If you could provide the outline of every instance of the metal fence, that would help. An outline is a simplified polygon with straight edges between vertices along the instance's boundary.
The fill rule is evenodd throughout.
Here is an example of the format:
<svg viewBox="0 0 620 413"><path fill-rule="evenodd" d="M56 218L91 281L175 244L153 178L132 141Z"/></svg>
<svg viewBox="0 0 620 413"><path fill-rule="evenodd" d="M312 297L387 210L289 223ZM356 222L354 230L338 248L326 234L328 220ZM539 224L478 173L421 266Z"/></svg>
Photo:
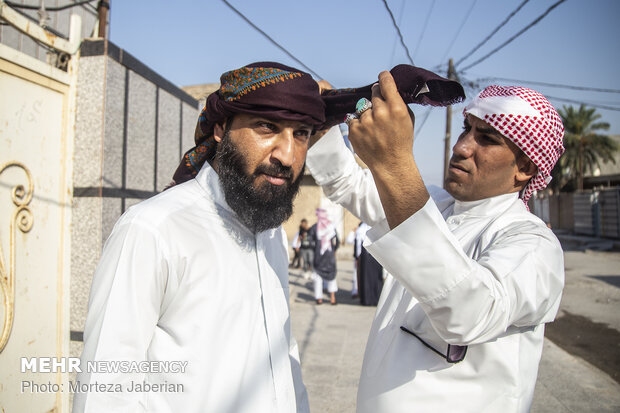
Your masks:
<svg viewBox="0 0 620 413"><path fill-rule="evenodd" d="M620 187L591 191L578 192L570 194L563 193L535 199L530 204L531 211L550 224L552 228L557 229L567 230L576 234L614 239L620 239Z"/></svg>

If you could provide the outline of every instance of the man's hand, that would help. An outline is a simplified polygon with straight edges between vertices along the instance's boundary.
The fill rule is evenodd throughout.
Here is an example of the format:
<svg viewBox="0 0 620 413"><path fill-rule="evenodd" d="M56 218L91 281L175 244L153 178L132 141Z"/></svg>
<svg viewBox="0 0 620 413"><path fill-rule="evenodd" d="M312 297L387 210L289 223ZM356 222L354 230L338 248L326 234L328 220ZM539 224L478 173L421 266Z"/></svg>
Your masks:
<svg viewBox="0 0 620 413"><path fill-rule="evenodd" d="M324 80L319 80L317 83L319 87L319 93L321 93L325 90L329 90L334 88L333 87L328 81Z"/></svg>
<svg viewBox="0 0 620 413"><path fill-rule="evenodd" d="M349 125L349 138L357 154L366 164L372 172L390 228L394 228L423 207L429 197L416 165L413 154L413 126L414 120L409 109L400 96L392 76L389 72L385 71L379 74L379 83L372 86L372 108L364 112L359 119L351 121Z"/></svg>
<svg viewBox="0 0 620 413"><path fill-rule="evenodd" d="M400 163L413 161L413 125L408 108L400 96L398 92L392 76L389 72L385 71L379 74L379 83L372 86L372 108L362 114L360 120L351 122L349 126L349 137L357 154L372 170L377 168L384 169Z"/></svg>

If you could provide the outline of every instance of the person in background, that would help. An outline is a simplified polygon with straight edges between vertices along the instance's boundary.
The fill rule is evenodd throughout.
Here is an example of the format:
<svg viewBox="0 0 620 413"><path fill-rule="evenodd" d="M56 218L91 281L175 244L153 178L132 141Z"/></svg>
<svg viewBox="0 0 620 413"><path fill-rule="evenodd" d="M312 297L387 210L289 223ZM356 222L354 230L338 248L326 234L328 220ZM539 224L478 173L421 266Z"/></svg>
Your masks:
<svg viewBox="0 0 620 413"><path fill-rule="evenodd" d="M327 290L330 295L330 303L333 305L337 304L335 294L338 290L336 277L337 273L337 266L335 253L339 246L339 240L334 226L330 219L326 210L320 208L316 210L317 219L317 223L310 228L309 233L315 244L312 276L314 287L314 294L316 302L319 306L323 301L323 285L325 281Z"/></svg>
<svg viewBox="0 0 620 413"><path fill-rule="evenodd" d="M358 282L358 269L357 271L358 265L357 261L356 236L356 232L361 222L357 227L348 234L346 240L346 244L349 244L353 246L353 269L352 286L351 295L352 299L356 299L359 297Z"/></svg>
<svg viewBox="0 0 620 413"><path fill-rule="evenodd" d="M362 222L359 226L355 233L355 248L357 267L357 276L359 280L359 289L360 303L365 306L377 306L384 281L383 272L383 267L368 253L367 249L362 245L367 232L370 228L367 224Z"/></svg>
<svg viewBox="0 0 620 413"><path fill-rule="evenodd" d="M300 252L302 259L303 264L302 265L303 275L306 280L310 278L312 273L313 267L314 256L315 242L313 238L309 235L309 228L307 219L303 219L301 224L300 231L299 241L300 245Z"/></svg>
<svg viewBox="0 0 620 413"><path fill-rule="evenodd" d="M298 232L295 235L291 243L291 246L294 252L294 257L290 265L291 267L296 268L300 268L300 264L302 259L300 250L301 244L301 240L300 235L303 231L304 223L307 227L307 221L305 218L301 220Z"/></svg>

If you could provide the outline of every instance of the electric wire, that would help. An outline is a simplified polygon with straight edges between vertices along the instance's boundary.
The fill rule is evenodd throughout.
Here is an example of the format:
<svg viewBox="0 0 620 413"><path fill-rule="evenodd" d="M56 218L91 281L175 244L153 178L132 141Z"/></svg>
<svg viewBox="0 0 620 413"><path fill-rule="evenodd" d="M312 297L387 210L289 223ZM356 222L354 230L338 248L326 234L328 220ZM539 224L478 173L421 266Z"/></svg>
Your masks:
<svg viewBox="0 0 620 413"><path fill-rule="evenodd" d="M408 58L411 65L414 65L413 59L411 57L409 50L406 45L399 27L389 6L386 0L382 0L385 7L392 21L392 23L400 39L401 44L405 50Z"/></svg>
<svg viewBox="0 0 620 413"><path fill-rule="evenodd" d="M399 27L402 22L402 18L404 13L405 5L406 5L405 0L401 0L401 5L398 23ZM391 66L394 60L395 53L396 51L397 41L396 36L393 43L392 51L390 59L390 66Z"/></svg>
<svg viewBox="0 0 620 413"><path fill-rule="evenodd" d="M464 17L460 26L453 38L449 46L440 61L443 62L452 48L469 17L475 6L478 0L474 0L471 5L468 11ZM528 1L530 0L525 0Z"/></svg>
<svg viewBox="0 0 620 413"><path fill-rule="evenodd" d="M586 91L590 91L606 93L620 93L620 89L599 88L595 87L578 86L572 85L552 83L537 81L524 80L508 78L498 77L485 77L478 79L478 81L491 80L495 80L506 81L510 82L531 84L550 87Z"/></svg>
<svg viewBox="0 0 620 413"><path fill-rule="evenodd" d="M47 31L58 37L63 39L68 40L68 37L64 34L46 24L45 24L41 26ZM22 16L38 25L39 21L28 13L18 8L13 10ZM36 43L45 48L47 47L45 44L33 38ZM9 23L6 25L13 27L13 25ZM53 48L49 48L48 52L49 51L53 51ZM7 6L11 7L7 2Z"/></svg>
<svg viewBox="0 0 620 413"><path fill-rule="evenodd" d="M594 107L602 109L610 110L615 111L620 111L620 107L616 107L591 103L584 102L576 100L564 98L556 97L548 95L544 95L547 99L551 100L555 100L564 102L577 104Z"/></svg>
<svg viewBox="0 0 620 413"><path fill-rule="evenodd" d="M519 6L508 15L506 19L502 22L484 39L469 52L467 53L460 59L454 64L457 66L461 63L468 57L470 56L482 46L494 35L505 25L509 22L508 21L530 0L524 0Z"/></svg>
<svg viewBox="0 0 620 413"><path fill-rule="evenodd" d="M285 48L278 43L249 19L233 6L226 0L221 0L226 5L251 26L260 33L274 45L299 64L303 67L309 72L313 74L316 78L321 79L325 78L320 76L320 75L305 64Z"/></svg>
<svg viewBox="0 0 620 413"><path fill-rule="evenodd" d="M522 29L506 41L481 58L470 64L460 71L464 71L480 63L485 60L492 55L506 46L522 34L538 23L554 9L566 0L559 0L550 7L541 15L528 25Z"/></svg>
<svg viewBox="0 0 620 413"><path fill-rule="evenodd" d="M45 7L45 11L52 11L50 12L59 11L74 7L79 6L93 2L94 0L84 0L73 3L69 3L65 5L61 6L51 7ZM41 6L29 5L21 4L13 2L14 1L4 0L4 3L13 8L18 9L37 10L41 9Z"/></svg>
<svg viewBox="0 0 620 413"><path fill-rule="evenodd" d="M423 38L428 25L429 20L435 4L436 0L433 0L425 21L421 34L415 49L414 50L414 56L416 56L417 55L417 51L420 45Z"/></svg>
<svg viewBox="0 0 620 413"><path fill-rule="evenodd" d="M415 133L416 136L418 136L423 128L432 110L432 107L428 107L430 108L427 108L426 113L425 113L421 123L418 127L416 132ZM415 141L419 141L419 137L418 139Z"/></svg>

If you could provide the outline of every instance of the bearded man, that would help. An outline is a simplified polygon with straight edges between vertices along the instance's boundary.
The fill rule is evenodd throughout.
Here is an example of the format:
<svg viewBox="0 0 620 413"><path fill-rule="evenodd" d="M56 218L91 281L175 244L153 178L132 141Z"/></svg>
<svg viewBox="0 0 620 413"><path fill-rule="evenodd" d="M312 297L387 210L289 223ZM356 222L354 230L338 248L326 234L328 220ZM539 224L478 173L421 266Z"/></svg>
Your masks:
<svg viewBox="0 0 620 413"><path fill-rule="evenodd" d="M325 122L324 105L316 82L306 73L277 63L261 62L222 74L220 89L209 96L196 128L196 146L186 154L174 177L176 185L164 192L129 209L119 220L107 241L92 284L81 365L85 367L88 362L129 362L129 368L112 371L85 369L78 377L80 387L90 390L75 395L74 412L308 412L307 394L302 382L298 351L290 329L287 243L281 223L291 216L293 199L298 191L310 135L315 127ZM101 391L99 385L111 386Z"/></svg>
<svg viewBox="0 0 620 413"><path fill-rule="evenodd" d="M391 74L383 71L372 91L372 102L360 101L355 114L348 117L350 142L369 169L362 170L344 144L338 129L334 128L310 149L306 163L326 195L372 226L365 241L366 248L391 275L385 281L366 348L357 397L357 412L528 412L531 404L543 346L544 324L553 321L558 309L564 280L563 252L557 239L546 224L527 210L527 202L534 191L544 188L550 180L550 172L563 151L563 125L555 109L540 93L521 87L488 86L465 109L464 129L454 146L445 188L425 187L413 155L413 124Z"/></svg>

